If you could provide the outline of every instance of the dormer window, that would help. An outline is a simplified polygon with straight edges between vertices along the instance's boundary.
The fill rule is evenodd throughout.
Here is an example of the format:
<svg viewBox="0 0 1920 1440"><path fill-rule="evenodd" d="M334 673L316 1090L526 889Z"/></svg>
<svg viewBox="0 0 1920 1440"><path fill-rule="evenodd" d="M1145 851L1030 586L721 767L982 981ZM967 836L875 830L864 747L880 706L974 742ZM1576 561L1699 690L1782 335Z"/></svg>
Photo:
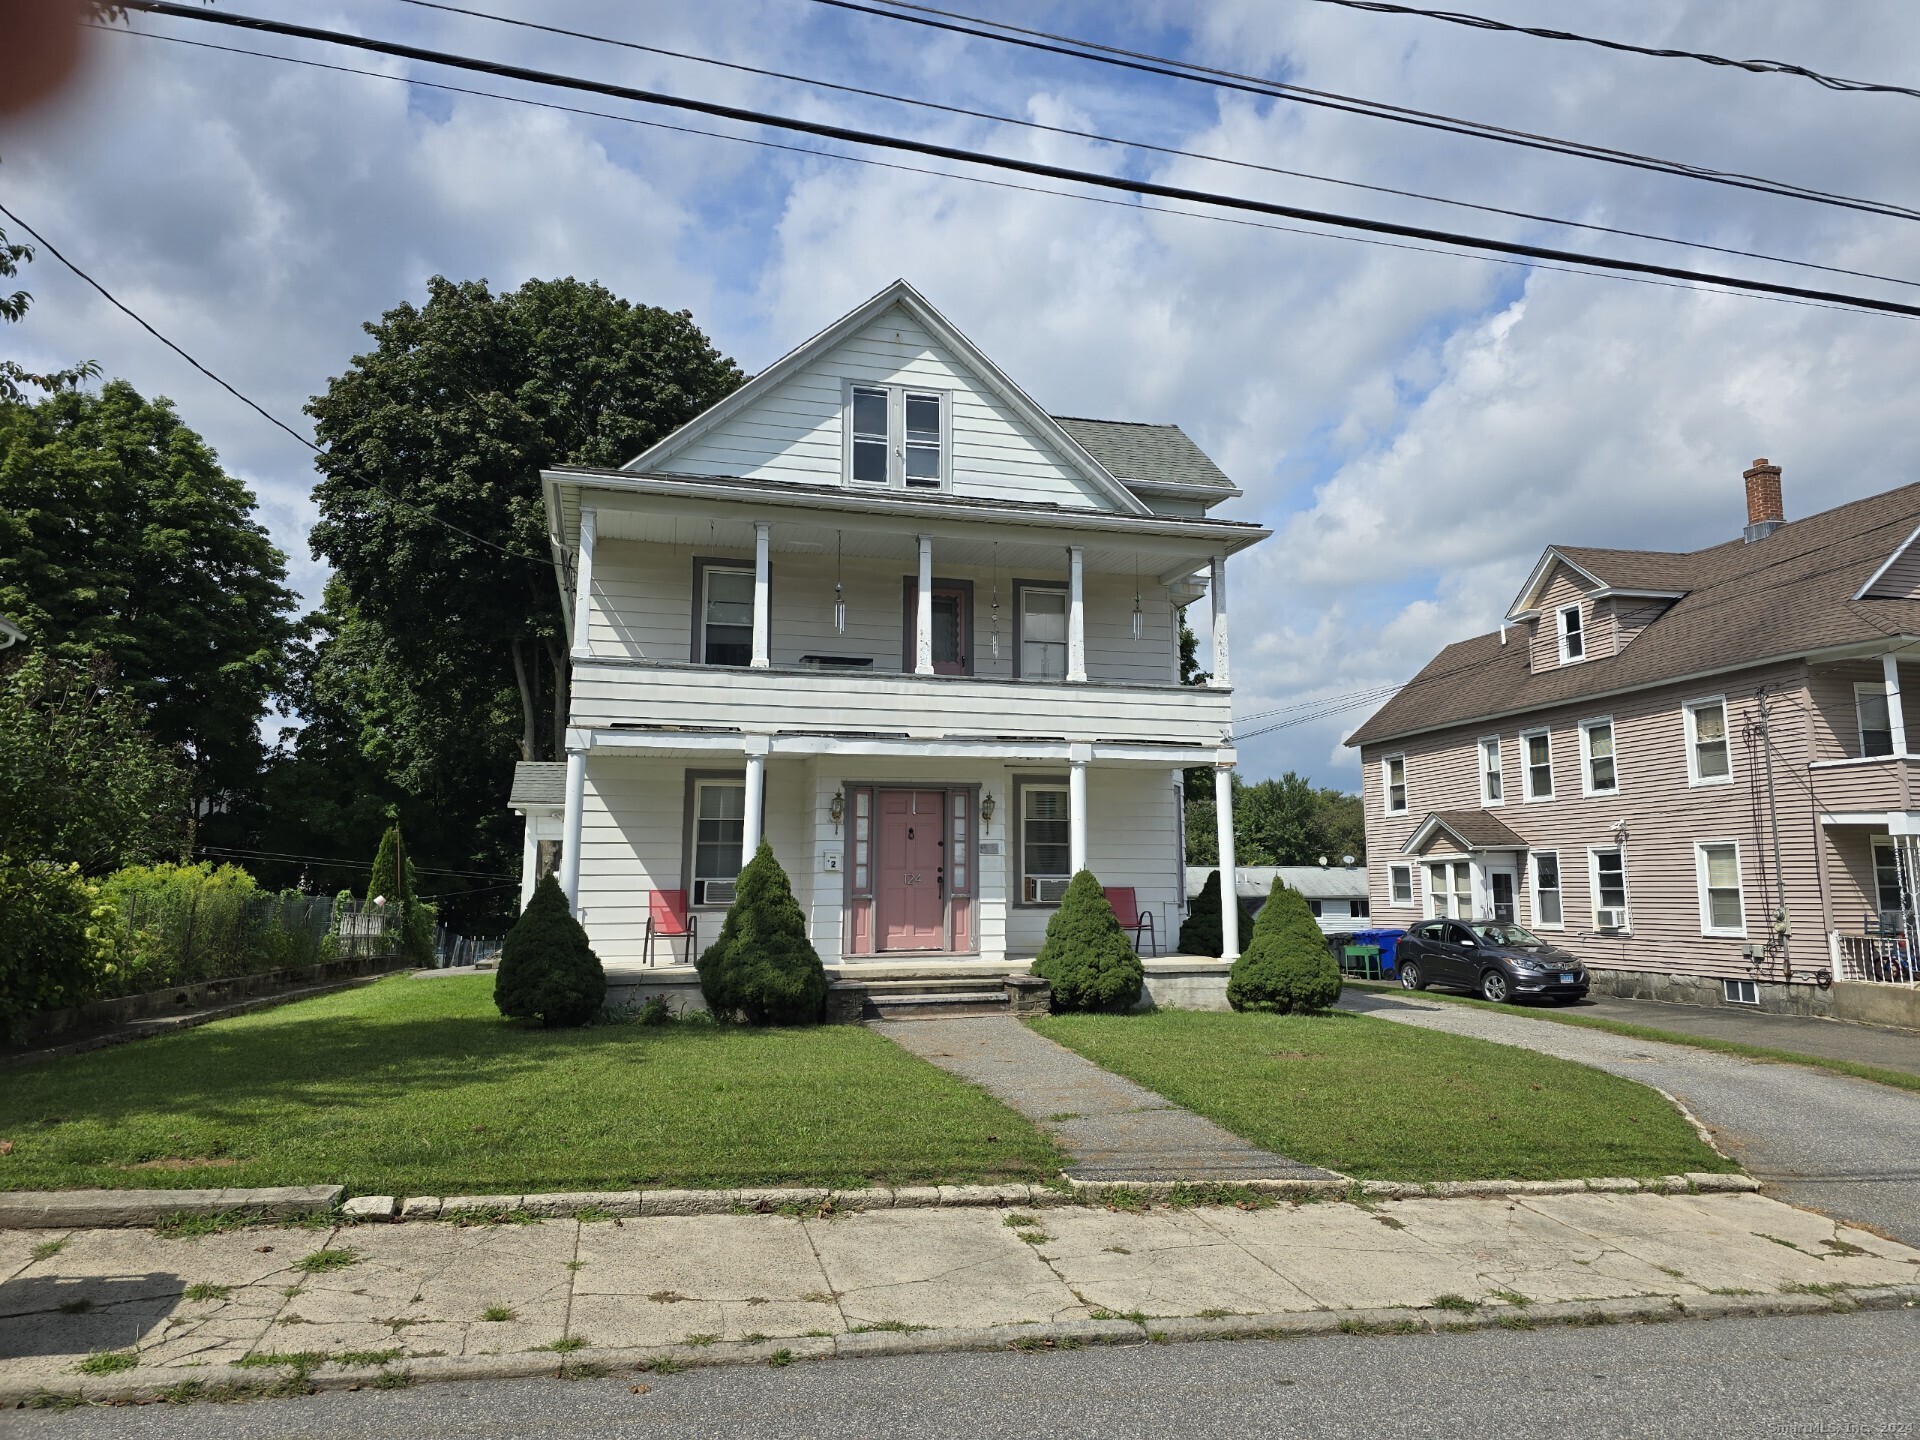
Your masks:
<svg viewBox="0 0 1920 1440"><path fill-rule="evenodd" d="M944 486L950 471L951 400L947 392L904 386L849 382L846 394L846 473L850 481L863 486L938 489Z"/></svg>
<svg viewBox="0 0 1920 1440"><path fill-rule="evenodd" d="M1584 658L1584 637L1581 607L1577 603L1560 608L1557 614L1560 659L1562 663L1576 662Z"/></svg>

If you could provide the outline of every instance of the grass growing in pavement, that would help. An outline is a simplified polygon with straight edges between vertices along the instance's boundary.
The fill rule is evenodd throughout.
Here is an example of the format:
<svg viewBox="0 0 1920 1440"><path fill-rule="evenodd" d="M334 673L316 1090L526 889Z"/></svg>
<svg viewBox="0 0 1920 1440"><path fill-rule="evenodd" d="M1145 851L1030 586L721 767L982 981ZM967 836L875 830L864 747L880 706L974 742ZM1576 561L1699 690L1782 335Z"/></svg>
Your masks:
<svg viewBox="0 0 1920 1440"><path fill-rule="evenodd" d="M1530 1006L1491 1003L1477 998L1429 990L1421 993L1421 998L1473 1006L1576 1027L1598 1030L1629 1038L1690 1046L1742 1057L1812 1067L1920 1093L1920 1075L1844 1060L1665 1029L1628 1022ZM1348 983L1359 989L1400 992L1399 986Z"/></svg>
<svg viewBox="0 0 1920 1440"><path fill-rule="evenodd" d="M15 1146L0 1167L0 1189L91 1187L231 1187L339 1182L360 1193L461 1194L678 1186L919 1184L1050 1178L1064 1162L1052 1143L1010 1108L874 1034L853 1026L757 1030L709 1025L611 1026L565 1031L520 1028L493 1010L490 976L412 980L404 976L155 1039L12 1070L0 1090L0 1133ZM156 1160L208 1161L206 1168L132 1168Z"/></svg>
<svg viewBox="0 0 1920 1440"><path fill-rule="evenodd" d="M1276 1153L1362 1178L1417 1180L1639 1176L1738 1169L1701 1142L1690 1124L1656 1091L1592 1068L1521 1049L1341 1012L1308 1016L1163 1011L1145 1014L1042 1017L1031 1022L1037 1031Z"/></svg>

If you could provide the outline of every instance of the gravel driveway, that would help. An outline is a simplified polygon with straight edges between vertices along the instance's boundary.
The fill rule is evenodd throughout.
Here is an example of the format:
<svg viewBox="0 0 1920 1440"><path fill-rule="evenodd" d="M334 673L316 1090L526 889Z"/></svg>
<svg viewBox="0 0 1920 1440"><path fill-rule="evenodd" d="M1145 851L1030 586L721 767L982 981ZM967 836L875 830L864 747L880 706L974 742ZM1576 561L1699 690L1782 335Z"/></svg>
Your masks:
<svg viewBox="0 0 1920 1440"><path fill-rule="evenodd" d="M1777 1197L1879 1230L1910 1244L1920 1244L1920 1095L1803 1066L1750 1060L1691 1047L1648 1042L1535 1018L1522 1008L1494 1011L1410 995L1348 991L1339 1004L1342 1009L1530 1049L1586 1064L1663 1089L1681 1100L1723 1146Z"/></svg>

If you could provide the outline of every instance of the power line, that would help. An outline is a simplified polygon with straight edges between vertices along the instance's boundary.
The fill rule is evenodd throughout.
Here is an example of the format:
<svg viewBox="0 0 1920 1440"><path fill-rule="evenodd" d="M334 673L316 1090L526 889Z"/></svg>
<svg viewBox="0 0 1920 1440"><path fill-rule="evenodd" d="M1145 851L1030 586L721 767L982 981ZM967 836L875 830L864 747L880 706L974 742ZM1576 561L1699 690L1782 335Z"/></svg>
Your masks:
<svg viewBox="0 0 1920 1440"><path fill-rule="evenodd" d="M1428 129L1620 165L1909 220L1920 219L1920 209L1864 199L1734 171L1727 171L1404 107L1047 32L899 0L882 0L885 9L853 0L813 0L816 4L1179 80L1407 124Z"/></svg>
<svg viewBox="0 0 1920 1440"><path fill-rule="evenodd" d="M233 856L307 862L343 868L371 870L374 862L345 860L322 856L221 846L204 845L199 847L200 853L211 856ZM472 872L448 869L433 869L413 866L414 873L430 875L504 880L513 878L501 872Z"/></svg>
<svg viewBox="0 0 1920 1440"><path fill-rule="evenodd" d="M397 0L402 4L590 42L952 115L1169 156L1415 200L1567 228L1584 230L1903 285L1920 286L1920 282L1608 225L1568 219L1216 155L991 112L781 71L451 4L438 0Z"/></svg>
<svg viewBox="0 0 1920 1440"><path fill-rule="evenodd" d="M1673 289L1698 290L1698 286L1651 278L1447 249L1431 246L1176 208L990 178L761 138L727 133L437 81L147 31L99 26L107 33L355 76L441 92L489 99L529 107L862 166L1110 207L1133 213L1142 211L1185 219L1551 272ZM1743 291L1709 291L1724 297L1858 313L1848 307Z"/></svg>
<svg viewBox="0 0 1920 1440"><path fill-rule="evenodd" d="M1920 89L1830 76L1790 62L1759 59L1738 59L1687 50L1646 46L1547 28L1518 25L1468 13L1427 9L1375 0L1317 0L1361 11L1426 18L1481 30L1522 34L1538 38L1581 43L1610 50L1660 58L1688 59L1717 67L1733 68L1753 73L1781 74L1806 79L1835 91L1896 94L1920 99Z"/></svg>
<svg viewBox="0 0 1920 1440"><path fill-rule="evenodd" d="M858 144L931 156L1128 193L1249 212L1472 249L1819 301L1918 318L1920 307L1880 299L1494 239L1161 184L763 112L740 107L470 57L392 41L218 11L200 11L166 0L127 0L130 9L198 22L304 39L543 85L685 110Z"/></svg>

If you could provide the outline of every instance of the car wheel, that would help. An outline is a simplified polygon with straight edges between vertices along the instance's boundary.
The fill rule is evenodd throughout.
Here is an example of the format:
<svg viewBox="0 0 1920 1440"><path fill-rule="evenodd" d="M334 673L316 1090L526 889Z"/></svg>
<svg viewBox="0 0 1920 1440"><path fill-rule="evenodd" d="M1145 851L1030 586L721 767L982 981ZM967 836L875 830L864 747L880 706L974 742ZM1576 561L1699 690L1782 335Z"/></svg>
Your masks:
<svg viewBox="0 0 1920 1440"><path fill-rule="evenodd" d="M1512 998L1512 988L1504 972L1498 969L1489 969L1483 973L1480 986L1481 996L1492 1003L1506 1003Z"/></svg>
<svg viewBox="0 0 1920 1440"><path fill-rule="evenodd" d="M1397 972L1402 988L1413 991L1425 990L1426 982L1417 963L1409 961L1400 963L1397 967Z"/></svg>

